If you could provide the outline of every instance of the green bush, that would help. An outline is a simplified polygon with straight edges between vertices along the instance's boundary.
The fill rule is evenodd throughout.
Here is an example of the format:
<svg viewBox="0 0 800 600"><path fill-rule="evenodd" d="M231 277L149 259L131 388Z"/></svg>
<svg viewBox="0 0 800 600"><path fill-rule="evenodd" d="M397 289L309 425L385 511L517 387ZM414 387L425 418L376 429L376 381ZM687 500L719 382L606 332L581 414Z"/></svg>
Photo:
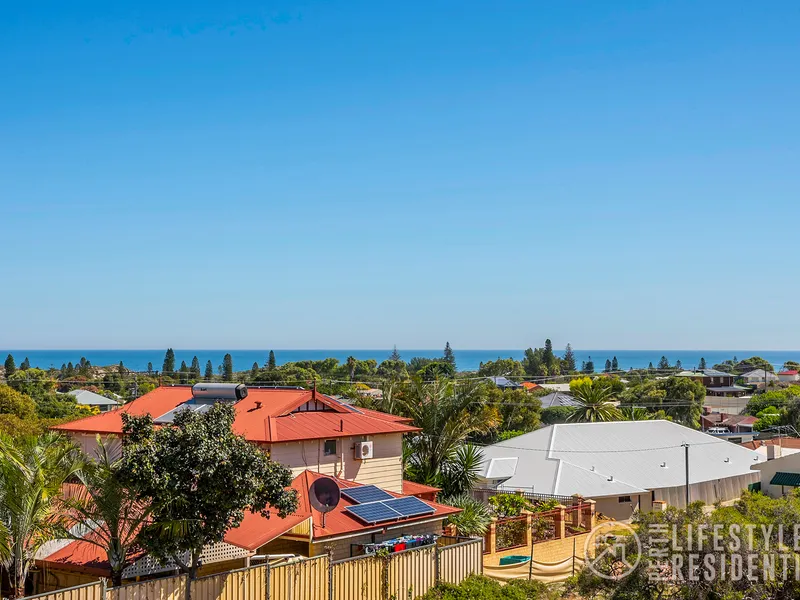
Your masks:
<svg viewBox="0 0 800 600"><path fill-rule="evenodd" d="M532 505L527 499L520 495L508 493L495 495L488 499L488 503L496 514L501 517L510 517L519 516L523 510L530 509Z"/></svg>
<svg viewBox="0 0 800 600"><path fill-rule="evenodd" d="M513 580L502 586L497 582L483 576L473 575L458 585L446 584L441 584L433 588L418 600L545 600L554 596L546 584L536 581Z"/></svg>

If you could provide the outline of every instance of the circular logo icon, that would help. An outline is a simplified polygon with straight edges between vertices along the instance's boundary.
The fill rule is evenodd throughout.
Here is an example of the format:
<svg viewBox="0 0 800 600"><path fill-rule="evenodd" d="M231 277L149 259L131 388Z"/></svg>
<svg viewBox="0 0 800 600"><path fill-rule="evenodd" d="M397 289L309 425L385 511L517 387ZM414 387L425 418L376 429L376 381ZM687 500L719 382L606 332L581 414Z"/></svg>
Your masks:
<svg viewBox="0 0 800 600"><path fill-rule="evenodd" d="M641 543L635 531L629 524L615 521L611 521L596 525L585 539L584 554L587 566L594 574L604 579L615 581L622 579L634 571L641 558L642 548ZM635 557L629 557L631 549L628 544L632 539L635 544Z"/></svg>

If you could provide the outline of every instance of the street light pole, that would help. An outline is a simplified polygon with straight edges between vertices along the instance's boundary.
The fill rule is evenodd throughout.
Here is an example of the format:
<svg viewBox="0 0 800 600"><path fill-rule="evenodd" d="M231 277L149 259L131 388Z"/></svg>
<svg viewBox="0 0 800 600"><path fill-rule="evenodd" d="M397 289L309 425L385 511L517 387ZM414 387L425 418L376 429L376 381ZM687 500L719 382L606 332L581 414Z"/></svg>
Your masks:
<svg viewBox="0 0 800 600"><path fill-rule="evenodd" d="M688 508L690 502L689 463L689 444L684 442L683 446L685 450L685 496L686 508Z"/></svg>

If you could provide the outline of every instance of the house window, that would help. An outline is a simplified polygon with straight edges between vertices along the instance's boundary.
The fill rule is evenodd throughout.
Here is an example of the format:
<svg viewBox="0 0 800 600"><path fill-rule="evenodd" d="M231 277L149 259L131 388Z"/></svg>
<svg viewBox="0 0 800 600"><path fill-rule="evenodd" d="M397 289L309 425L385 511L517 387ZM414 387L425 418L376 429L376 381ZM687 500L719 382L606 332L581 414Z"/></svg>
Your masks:
<svg viewBox="0 0 800 600"><path fill-rule="evenodd" d="M632 501L630 496L621 496L619 497L618 498L618 502L621 503L629 503Z"/></svg>
<svg viewBox="0 0 800 600"><path fill-rule="evenodd" d="M335 439L325 440L324 445L324 455L326 456L337 455L337 443Z"/></svg>

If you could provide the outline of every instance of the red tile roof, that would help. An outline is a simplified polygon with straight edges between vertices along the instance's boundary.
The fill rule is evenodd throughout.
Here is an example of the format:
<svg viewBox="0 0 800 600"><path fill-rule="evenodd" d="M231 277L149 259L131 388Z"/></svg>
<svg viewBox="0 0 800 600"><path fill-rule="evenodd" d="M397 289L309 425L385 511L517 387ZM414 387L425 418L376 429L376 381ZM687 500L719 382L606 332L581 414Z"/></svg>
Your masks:
<svg viewBox="0 0 800 600"><path fill-rule="evenodd" d="M418 431L405 418L350 406L324 395L307 390L286 390L250 388L247 397L235 404L236 416L233 426L234 431L251 441L268 443L388 433L404 433ZM191 386L171 386L158 388L118 409L53 427L61 431L107 434L122 434L122 414L141 415L148 414L157 418L192 398ZM313 399L329 407L327 411L291 412Z"/></svg>
<svg viewBox="0 0 800 600"><path fill-rule="evenodd" d="M413 495L437 493L442 490L439 488L405 480L403 480L403 495Z"/></svg>
<svg viewBox="0 0 800 600"><path fill-rule="evenodd" d="M778 375L798 375L798 371L796 370L786 370L778 373Z"/></svg>
<svg viewBox="0 0 800 600"><path fill-rule="evenodd" d="M105 550L95 543L77 540L70 543L64 547L43 559L35 561L51 568L59 568L101 577L111 577L111 568ZM128 554L125 564L126 567L145 555L144 551L139 550ZM90 537L94 534L90 534L86 537Z"/></svg>
<svg viewBox="0 0 800 600"><path fill-rule="evenodd" d="M523 381L521 384L525 389L530 390L540 389L543 387L542 386L534 382Z"/></svg>
<svg viewBox="0 0 800 600"><path fill-rule="evenodd" d="M754 440L738 444L744 447L752 450L756 450L760 447L773 446L779 446L794 449L800 449L800 438L789 438L785 437L783 438L776 438L765 440Z"/></svg>

